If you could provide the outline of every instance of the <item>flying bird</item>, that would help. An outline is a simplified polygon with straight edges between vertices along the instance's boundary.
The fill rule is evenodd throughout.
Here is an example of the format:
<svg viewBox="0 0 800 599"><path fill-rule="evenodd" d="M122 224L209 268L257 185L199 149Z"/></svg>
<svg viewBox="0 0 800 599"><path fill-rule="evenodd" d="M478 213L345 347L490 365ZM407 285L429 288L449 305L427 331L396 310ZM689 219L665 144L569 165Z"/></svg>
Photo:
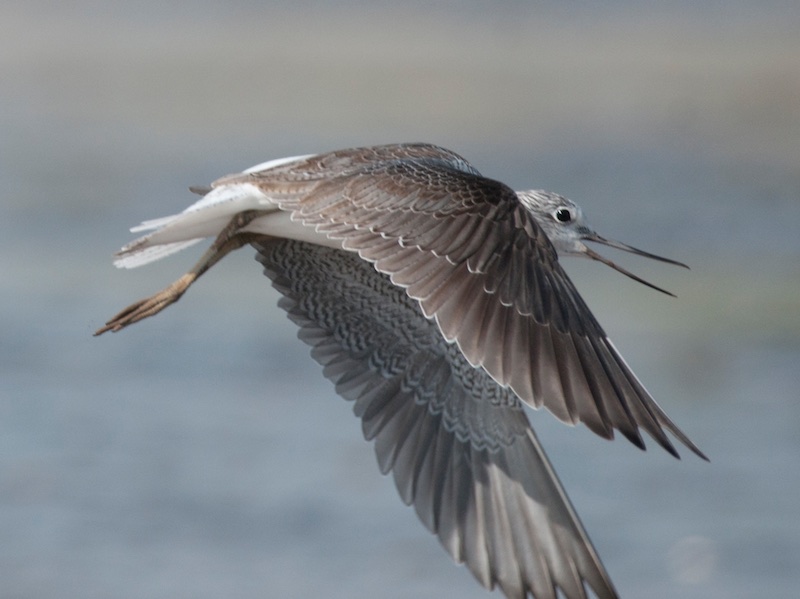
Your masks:
<svg viewBox="0 0 800 599"><path fill-rule="evenodd" d="M195 280L230 252L248 244L254 247L266 274L283 297L279 304L299 327L299 335L342 397L353 402L366 439L373 441L381 472L392 472L402 501L411 505L457 563L464 563L485 588L499 587L508 598L585 598L589 588L601 599L617 597L614 586L534 433L522 406L544 407L567 424L581 423L608 440L617 431L643 450L642 430L669 453L679 456L667 433L705 460L697 446L671 421L632 372L584 302L559 262L559 256L581 256L602 262L634 280L668 294L595 252L584 242L594 242L674 265L684 265L600 236L587 223L579 206L559 195L542 190L516 191L483 175L456 153L430 144L393 144L272 160L215 181L209 188L190 188L203 197L179 214L144 222L131 231L146 233L117 252L114 265L126 269L148 264L212 236L214 243L191 270L160 292L121 311L94 334L116 331L155 314L179 299Z"/></svg>

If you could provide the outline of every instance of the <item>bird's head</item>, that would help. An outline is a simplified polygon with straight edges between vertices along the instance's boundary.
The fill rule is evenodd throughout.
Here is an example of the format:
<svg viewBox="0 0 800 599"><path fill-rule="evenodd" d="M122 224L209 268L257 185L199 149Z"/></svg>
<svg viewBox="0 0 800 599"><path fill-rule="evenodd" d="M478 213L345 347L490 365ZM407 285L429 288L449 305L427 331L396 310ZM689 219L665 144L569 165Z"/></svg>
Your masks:
<svg viewBox="0 0 800 599"><path fill-rule="evenodd" d="M687 268L685 264L646 252L620 242L604 238L587 225L581 208L568 199L557 194L541 190L526 190L517 193L521 203L532 213L536 221L552 243L559 255L580 256L599 261L642 284L669 295L673 294L642 279L594 251L583 242L590 241L663 262Z"/></svg>

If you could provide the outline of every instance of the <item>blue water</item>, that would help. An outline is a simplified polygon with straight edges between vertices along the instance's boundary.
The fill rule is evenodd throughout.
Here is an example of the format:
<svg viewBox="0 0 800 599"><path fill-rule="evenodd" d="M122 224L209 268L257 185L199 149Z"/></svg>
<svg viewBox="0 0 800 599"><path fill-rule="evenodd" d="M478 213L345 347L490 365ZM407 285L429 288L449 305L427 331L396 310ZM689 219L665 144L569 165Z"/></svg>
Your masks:
<svg viewBox="0 0 800 599"><path fill-rule="evenodd" d="M138 271L115 271L109 254L130 239L125 227L179 210L192 200L185 188L270 158L364 143L427 139L459 150L486 173L515 185L555 189L579 201L601 233L692 264L692 272L614 256L641 275L676 292L680 299L663 298L597 265L570 261L567 268L626 358L669 414L712 459L709 465L687 454L678 462L654 447L644 454L622 440L610 443L562 425L545 413L531 413L535 427L623 597L794 597L800 580L800 403L800 293L798 65L795 9L775 3L771 14L749 14L744 6L694 18L681 3L666 3L657 15L622 11L535 15L523 7L505 20L476 5L448 20L442 6L428 19L420 7L353 11L348 3L297 14L288 6L231 8L218 15L212 4L176 13L111 13L87 3L58 15L30 3L1 7L0 113L0 331L0 598L295 597L484 597L488 594L448 558L379 472L348 404L336 397L281 312L249 249L229 258L165 313L118 335L90 336L116 310L177 278L198 256L194 251Z"/></svg>

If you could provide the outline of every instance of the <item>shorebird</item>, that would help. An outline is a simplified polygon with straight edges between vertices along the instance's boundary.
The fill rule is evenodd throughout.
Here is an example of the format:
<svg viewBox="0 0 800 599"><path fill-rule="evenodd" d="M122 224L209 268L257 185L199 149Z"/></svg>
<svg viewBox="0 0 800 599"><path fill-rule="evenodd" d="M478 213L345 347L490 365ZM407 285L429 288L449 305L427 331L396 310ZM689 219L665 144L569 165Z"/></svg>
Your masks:
<svg viewBox="0 0 800 599"><path fill-rule="evenodd" d="M668 294L590 249L587 240L674 265L685 265L600 236L587 223L579 206L557 194L537 190L517 192L484 176L458 154L429 144L395 144L272 160L192 190L204 197L179 214L142 223L131 231L148 233L120 249L114 263L120 268L132 268L157 260L211 236L216 239L194 267L164 290L123 310L96 332L116 331L157 313L180 298L194 281L231 251L250 243L282 298L279 304L300 327L299 335L343 398L353 401L366 438L373 441L382 473L392 472L401 497L439 539L456 562L464 563L485 588L499 587L508 598L586 598L588 587L601 599L617 597L614 586L535 435L522 404L547 409L567 424L582 423L602 437L612 439L616 430L643 450L642 429L671 454L678 456L667 431L701 458L708 459L670 419L631 371L564 272L557 256L581 256L600 261L637 281Z"/></svg>

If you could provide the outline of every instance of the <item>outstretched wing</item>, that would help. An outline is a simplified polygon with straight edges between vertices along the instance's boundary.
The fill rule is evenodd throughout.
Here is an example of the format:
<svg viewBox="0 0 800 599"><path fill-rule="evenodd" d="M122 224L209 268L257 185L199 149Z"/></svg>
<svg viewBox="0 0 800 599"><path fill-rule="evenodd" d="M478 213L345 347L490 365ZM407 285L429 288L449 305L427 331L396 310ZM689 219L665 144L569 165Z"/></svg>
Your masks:
<svg viewBox="0 0 800 599"><path fill-rule="evenodd" d="M663 429L669 431L699 456L706 457L671 421L631 371L583 301L559 263L554 248L514 191L502 184L483 177L464 160L448 150L422 144L403 144L338 151L304 158L223 178L214 185L253 185L299 221L327 237L340 240L344 248L355 251L418 301L426 316L434 318L446 340L455 341L470 364L483 367L499 384L510 387L522 400L536 407L544 406L568 423L582 422L599 435L611 439L615 428L642 449L641 427L674 456L678 454Z"/></svg>
<svg viewBox="0 0 800 599"><path fill-rule="evenodd" d="M435 323L423 316L416 301L354 254L307 243L267 239L256 244L265 271L283 296L280 304L300 327L299 337L312 346L312 353L341 396L354 402L354 411L362 420L364 436L374 441L381 472L392 472L402 500L414 506L421 520L439 539L456 561L464 562L485 587L499 586L509 598L555 598L559 588L567 599L586 598L585 582L601 599L616 597L612 584L534 434L517 398L480 369L471 366L455 345L444 341Z"/></svg>
<svg viewBox="0 0 800 599"><path fill-rule="evenodd" d="M465 358L474 366L482 366L499 384L510 387L528 405L547 408L566 423L582 422L602 437L612 438L616 429L642 449L641 428L672 454L678 455L665 431L669 431L699 456L706 457L666 415L634 375L589 310L560 265L553 246L515 192L501 183L485 178L454 152L426 144L399 144L336 151L271 161L216 181L207 195L178 215L145 222L135 230L152 231L121 249L115 264L126 267L137 266L167 255L207 236L218 236L243 212L258 216L239 232L302 240L356 251L419 302L425 315L435 319L446 340L457 342Z"/></svg>

